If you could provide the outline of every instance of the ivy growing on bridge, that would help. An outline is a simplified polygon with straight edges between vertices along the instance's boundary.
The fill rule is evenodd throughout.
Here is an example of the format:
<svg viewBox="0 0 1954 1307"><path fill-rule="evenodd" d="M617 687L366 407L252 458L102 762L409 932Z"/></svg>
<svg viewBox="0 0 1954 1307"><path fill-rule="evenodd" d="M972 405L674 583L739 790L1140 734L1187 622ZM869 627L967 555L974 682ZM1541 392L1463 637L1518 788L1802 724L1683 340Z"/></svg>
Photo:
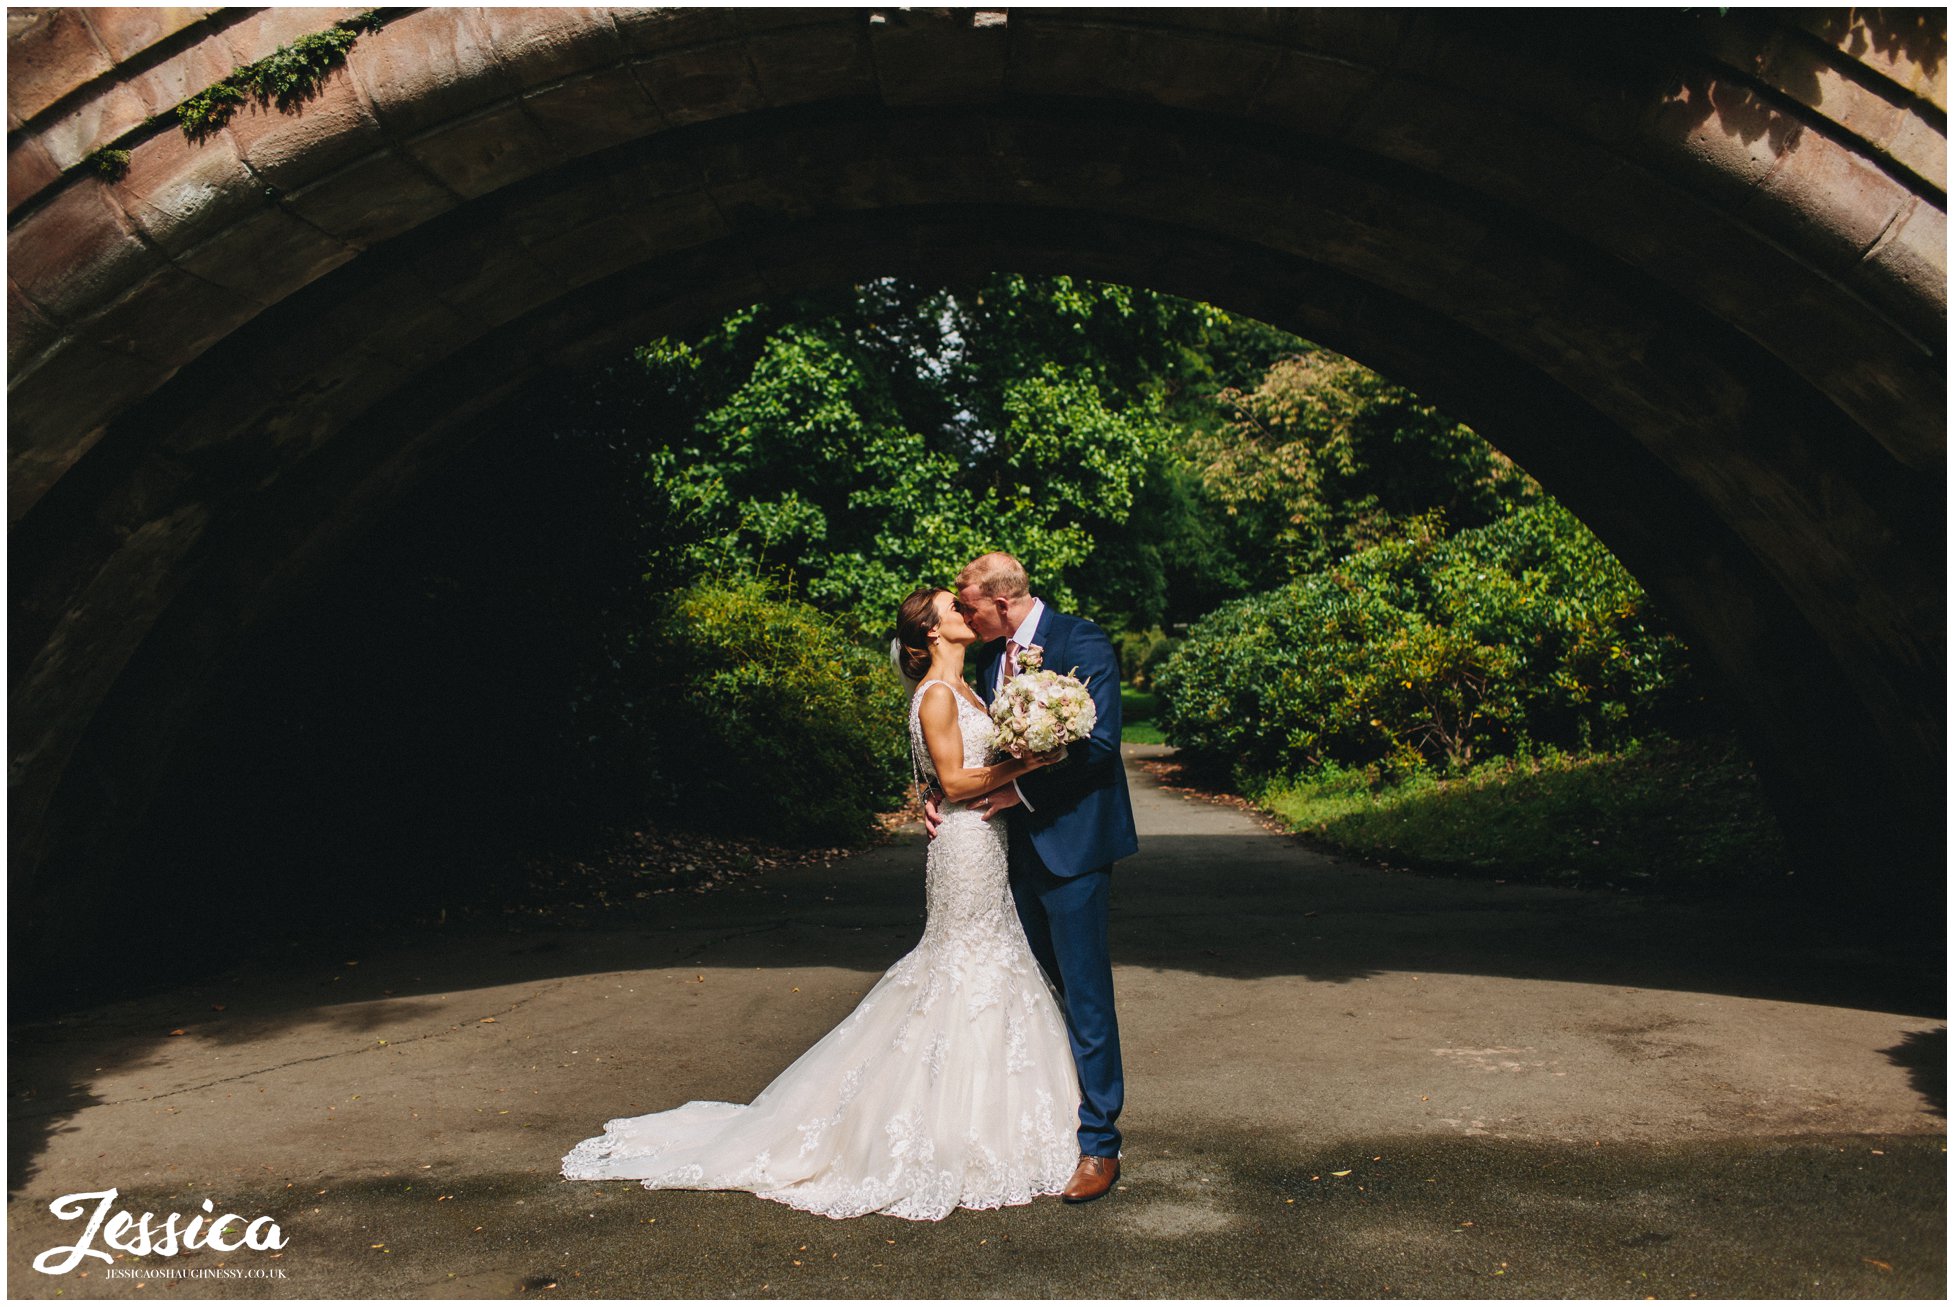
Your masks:
<svg viewBox="0 0 1954 1307"><path fill-rule="evenodd" d="M287 109L309 97L330 70L344 61L347 52L361 34L377 30L384 24L380 10L369 10L337 22L325 31L304 35L251 64L238 66L225 78L177 105L176 116L188 139L200 141L224 125L239 107L250 100Z"/></svg>

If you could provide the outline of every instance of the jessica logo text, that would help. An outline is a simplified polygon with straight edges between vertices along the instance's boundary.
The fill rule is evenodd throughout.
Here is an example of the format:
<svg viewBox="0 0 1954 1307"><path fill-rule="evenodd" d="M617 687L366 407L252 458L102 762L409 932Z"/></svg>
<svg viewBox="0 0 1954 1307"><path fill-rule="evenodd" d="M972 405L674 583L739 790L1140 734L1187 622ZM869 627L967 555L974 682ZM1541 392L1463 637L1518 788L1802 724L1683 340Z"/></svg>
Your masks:
<svg viewBox="0 0 1954 1307"><path fill-rule="evenodd" d="M95 1206L80 1237L74 1244L47 1249L33 1260L34 1269L53 1275L68 1273L86 1256L113 1264L112 1254L92 1246L98 1235L107 1246L136 1256L173 1255L181 1249L205 1248L227 1253L245 1247L259 1250L282 1249L287 1243L278 1225L268 1215L255 1218L244 1227L242 1238L227 1242L223 1236L244 1218L231 1214L209 1217L197 1214L179 1229L180 1213L169 1213L159 1232L151 1226L157 1218L147 1211L136 1217L125 1211L109 1214L119 1191L113 1188L101 1191L64 1195L49 1203L49 1210L61 1220L80 1220L91 1201ZM206 1198L201 1205L206 1213L214 1213L214 1202Z"/></svg>

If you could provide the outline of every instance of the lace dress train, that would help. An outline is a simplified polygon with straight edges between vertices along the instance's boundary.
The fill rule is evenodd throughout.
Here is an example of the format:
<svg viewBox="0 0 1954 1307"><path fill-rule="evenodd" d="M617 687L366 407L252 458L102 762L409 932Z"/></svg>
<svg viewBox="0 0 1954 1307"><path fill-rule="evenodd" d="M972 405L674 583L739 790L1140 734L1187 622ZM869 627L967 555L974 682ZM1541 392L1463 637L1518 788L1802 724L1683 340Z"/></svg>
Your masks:
<svg viewBox="0 0 1954 1307"><path fill-rule="evenodd" d="M607 1121L602 1135L578 1143L561 1162L566 1179L636 1179L648 1188L738 1189L838 1219L876 1212L910 1219L939 1220L955 1209L1019 1205L1063 1189L1077 1160L1078 1082L1059 1000L1027 945L1008 884L1005 829L958 804L949 804L926 861L927 919L921 941L876 981L852 1013L793 1062L749 1104L697 1101L666 1111ZM987 715L954 689L967 766L983 765L995 731ZM919 775L935 780L918 722L925 681L910 704L911 740Z"/></svg>

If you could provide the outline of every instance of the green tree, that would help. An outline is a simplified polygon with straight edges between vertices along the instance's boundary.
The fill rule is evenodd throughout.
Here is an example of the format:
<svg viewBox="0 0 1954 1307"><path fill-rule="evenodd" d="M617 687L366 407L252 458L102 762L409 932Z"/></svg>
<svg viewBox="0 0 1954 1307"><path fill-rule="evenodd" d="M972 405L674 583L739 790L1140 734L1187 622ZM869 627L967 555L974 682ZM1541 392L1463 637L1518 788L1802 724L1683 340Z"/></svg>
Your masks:
<svg viewBox="0 0 1954 1307"><path fill-rule="evenodd" d="M1179 457L1185 415L1201 411L1221 384L1210 356L1221 341L1229 377L1293 340L1185 300L1067 278L997 276L967 287L933 288L896 280L740 311L694 341L659 340L640 352L646 393L628 411L650 417L646 515L665 529L648 547L648 572L670 579L742 571L784 575L806 599L867 631L885 626L896 602L919 580L946 580L963 560L992 547L1019 554L1047 598L1094 613L1110 625L1151 624L1238 589L1240 571L1206 522L1198 484Z"/></svg>
<svg viewBox="0 0 1954 1307"><path fill-rule="evenodd" d="M1276 361L1252 389L1229 388L1218 397L1229 419L1219 426L1195 432L1189 451L1208 493L1273 570L1264 583L1311 571L1393 534L1403 520L1435 509L1460 528L1479 525L1540 493L1536 484L1468 428L1451 421L1411 393L1341 355L1310 349Z"/></svg>

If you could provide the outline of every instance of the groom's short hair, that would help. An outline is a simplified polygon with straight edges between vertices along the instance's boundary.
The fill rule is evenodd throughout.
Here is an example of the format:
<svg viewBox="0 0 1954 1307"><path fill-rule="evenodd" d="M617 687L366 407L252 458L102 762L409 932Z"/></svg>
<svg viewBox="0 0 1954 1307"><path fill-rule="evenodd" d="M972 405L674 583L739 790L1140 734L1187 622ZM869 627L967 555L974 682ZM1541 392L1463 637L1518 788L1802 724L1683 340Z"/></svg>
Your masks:
<svg viewBox="0 0 1954 1307"><path fill-rule="evenodd" d="M1009 553L991 552L974 559L959 572L954 581L958 589L974 585L983 597L1011 599L1027 595L1030 589L1028 576L1022 564Z"/></svg>

